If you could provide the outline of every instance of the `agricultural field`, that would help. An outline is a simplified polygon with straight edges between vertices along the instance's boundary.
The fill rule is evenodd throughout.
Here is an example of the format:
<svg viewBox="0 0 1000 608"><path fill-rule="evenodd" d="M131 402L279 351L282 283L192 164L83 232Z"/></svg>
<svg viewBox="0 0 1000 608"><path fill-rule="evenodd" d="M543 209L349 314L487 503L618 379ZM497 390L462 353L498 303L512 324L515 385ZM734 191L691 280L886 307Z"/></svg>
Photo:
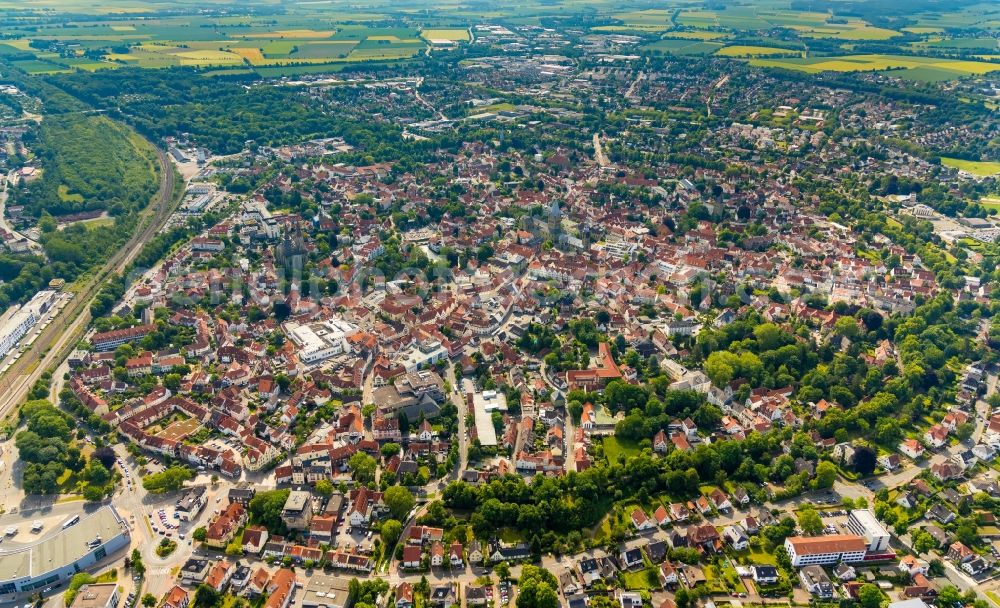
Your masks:
<svg viewBox="0 0 1000 608"><path fill-rule="evenodd" d="M875 71L893 70L894 74L902 78L932 81L951 80L969 76L986 74L1000 69L1000 64L938 58L895 55L848 55L837 57L786 58L757 58L750 61L751 65L762 67L781 68L811 73L817 73L825 71L842 72Z"/></svg>
<svg viewBox="0 0 1000 608"><path fill-rule="evenodd" d="M20 60L11 62L14 66L30 75L44 75L64 73L72 71L65 66L42 60Z"/></svg>
<svg viewBox="0 0 1000 608"><path fill-rule="evenodd" d="M791 49L772 47L733 45L719 50L714 54L718 56L735 57L753 57L775 55L798 55L805 56L805 51Z"/></svg>
<svg viewBox="0 0 1000 608"><path fill-rule="evenodd" d="M716 52L724 46L722 43L687 39L664 39L643 46L642 49L666 54L677 55L707 55Z"/></svg>
<svg viewBox="0 0 1000 608"><path fill-rule="evenodd" d="M992 197L984 197L978 201L978 204L982 206L988 210L995 210L1000 212L1000 198Z"/></svg>
<svg viewBox="0 0 1000 608"><path fill-rule="evenodd" d="M469 30L452 22L447 25L429 24L425 27L380 27L386 20L386 14L364 14L328 10L298 11L262 16L252 15L200 14L193 10L191 15L131 16L131 11L146 6L146 13L160 10L153 4L110 0L109 13L115 13L115 19L94 19L62 23L55 22L23 30L23 38L9 38L0 43L0 57L8 57L29 74L52 74L129 66L144 68L163 68L182 66L220 70L242 70L269 67L304 66L369 61L395 61L408 59L427 49L435 41L445 40L453 44L467 44L470 40ZM0 23L8 6L0 0ZM66 51L67 47L76 49L76 56ZM16 24L9 32L17 36ZM100 14L93 11L82 14Z"/></svg>
<svg viewBox="0 0 1000 608"><path fill-rule="evenodd" d="M899 32L883 28L873 27L861 21L851 21L842 25L825 25L816 26L794 25L790 28L798 32L800 36L808 38L825 38L852 41L861 41L872 40L881 41L886 40L903 35Z"/></svg>
<svg viewBox="0 0 1000 608"><path fill-rule="evenodd" d="M913 45L918 48L925 47L942 49L973 50L987 52L1000 50L1000 41L992 38L947 38L935 37L923 42Z"/></svg>
<svg viewBox="0 0 1000 608"><path fill-rule="evenodd" d="M990 29L995 31L1000 29L1000 6L988 3L979 3L957 8L953 11L936 13L936 12L921 14L915 25L908 28L909 31L919 30L913 33L934 33L927 30L933 30L940 32L951 28L956 29L979 28Z"/></svg>
<svg viewBox="0 0 1000 608"><path fill-rule="evenodd" d="M598 31L610 32L608 31L628 32L651 33L663 32L673 27L672 17L672 11L664 9L648 9L617 14L612 16L624 24L620 26L602 26L594 29Z"/></svg>
<svg viewBox="0 0 1000 608"><path fill-rule="evenodd" d="M728 37L730 35L722 32L706 31L671 31L663 37L666 37L680 39L687 39L705 41L712 41Z"/></svg>
<svg viewBox="0 0 1000 608"><path fill-rule="evenodd" d="M1000 47L988 30L1000 28L1000 7L979 3L947 12L924 12L901 24L899 30L875 26L870 19L820 10L797 10L786 0L715 4L692 0L670 0L654 4L647 0L587 0L526 0L487 6L455 2L438 5L433 15L410 2L396 3L379 0L360 10L346 0L288 3L271 0L172 0L179 9L166 14L154 0L0 0L0 20L10 38L0 41L0 58L7 57L28 74L54 74L132 66L144 68L193 67L217 75L228 70L266 75L329 71L354 63L408 61L436 45L472 44L470 28L481 23L503 23L509 26L545 24L547 18L577 14L598 20L588 31L597 34L628 34L642 38L637 50L673 55L748 58L761 67L782 67L808 72L894 70L902 77L920 81L939 81L990 73L994 68L974 56L992 59ZM12 9L57 9L77 15L72 21L44 20L37 24L4 13ZM899 55L862 55L868 43L896 44ZM906 55L964 55L965 62ZM956 31L971 26L980 29L975 35ZM781 30L781 43L773 42L772 31ZM797 47L791 50L772 45Z"/></svg>
<svg viewBox="0 0 1000 608"><path fill-rule="evenodd" d="M454 42L467 41L470 39L468 30L457 28L451 28L449 29L426 29L421 32L421 37L426 40L446 40Z"/></svg>
<svg viewBox="0 0 1000 608"><path fill-rule="evenodd" d="M955 158L941 157L941 162L943 166L954 168L979 177L987 177L1000 174L1000 162L990 161L971 161Z"/></svg>

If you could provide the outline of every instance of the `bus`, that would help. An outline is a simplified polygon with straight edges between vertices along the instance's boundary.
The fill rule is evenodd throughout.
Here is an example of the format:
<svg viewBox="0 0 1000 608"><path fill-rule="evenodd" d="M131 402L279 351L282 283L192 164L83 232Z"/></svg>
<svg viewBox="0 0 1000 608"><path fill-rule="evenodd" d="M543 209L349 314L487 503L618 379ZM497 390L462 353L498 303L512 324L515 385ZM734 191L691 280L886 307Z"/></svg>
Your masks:
<svg viewBox="0 0 1000 608"><path fill-rule="evenodd" d="M74 515L68 520L62 524L62 529L66 529L74 525L80 521L80 515Z"/></svg>

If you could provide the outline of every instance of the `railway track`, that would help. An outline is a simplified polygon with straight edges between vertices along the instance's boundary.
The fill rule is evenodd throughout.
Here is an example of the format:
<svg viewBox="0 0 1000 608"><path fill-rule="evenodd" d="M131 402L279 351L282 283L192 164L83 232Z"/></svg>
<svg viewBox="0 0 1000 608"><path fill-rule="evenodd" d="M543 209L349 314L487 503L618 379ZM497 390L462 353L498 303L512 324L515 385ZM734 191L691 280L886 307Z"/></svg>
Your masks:
<svg viewBox="0 0 1000 608"><path fill-rule="evenodd" d="M154 145L160 170L160 184L153 204L143 212L137 231L84 285L68 305L52 319L47 327L12 366L0 378L0 420L4 420L14 411L46 369L60 362L68 355L85 333L91 320L90 305L108 278L124 270L141 250L143 245L160 230L175 209L178 202L174 197L175 175L173 167L166 153Z"/></svg>

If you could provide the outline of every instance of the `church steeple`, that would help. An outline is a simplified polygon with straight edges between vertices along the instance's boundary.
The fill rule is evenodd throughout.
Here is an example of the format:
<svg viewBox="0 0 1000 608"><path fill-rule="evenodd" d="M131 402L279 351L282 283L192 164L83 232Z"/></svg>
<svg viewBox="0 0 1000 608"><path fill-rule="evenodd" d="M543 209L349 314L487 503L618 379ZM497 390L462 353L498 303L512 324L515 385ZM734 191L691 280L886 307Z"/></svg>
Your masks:
<svg viewBox="0 0 1000 608"><path fill-rule="evenodd" d="M559 232L561 225L561 219L562 215L558 199L553 199L550 204L548 212L548 225L550 234L555 235Z"/></svg>

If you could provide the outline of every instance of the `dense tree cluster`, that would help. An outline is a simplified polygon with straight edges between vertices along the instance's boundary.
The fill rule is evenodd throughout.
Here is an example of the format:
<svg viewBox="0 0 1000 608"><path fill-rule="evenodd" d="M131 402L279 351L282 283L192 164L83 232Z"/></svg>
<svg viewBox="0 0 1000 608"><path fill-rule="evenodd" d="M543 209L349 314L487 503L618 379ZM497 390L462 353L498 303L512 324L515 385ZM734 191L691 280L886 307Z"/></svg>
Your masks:
<svg viewBox="0 0 1000 608"><path fill-rule="evenodd" d="M159 473L147 475L142 479L143 487L149 492L155 494L160 494L178 490L183 487L184 482L193 478L193 472L189 468L182 466L172 466Z"/></svg>
<svg viewBox="0 0 1000 608"><path fill-rule="evenodd" d="M23 487L28 494L50 494L58 492L60 479L67 468L77 472L84 468L85 462L78 448L72 446L73 424L72 418L45 400L28 401L20 410L20 417L25 424L25 429L16 435L15 442L20 458L25 464L23 475Z"/></svg>
<svg viewBox="0 0 1000 608"><path fill-rule="evenodd" d="M26 185L22 190L15 190L14 201L23 205L27 214L37 218L44 213L59 215L94 210L104 210L115 216L124 215L142 208L148 203L158 187L158 166L153 149L126 127L102 116L73 116L50 117L40 123L36 138L26 141L40 161L43 171L42 176Z"/></svg>
<svg viewBox="0 0 1000 608"><path fill-rule="evenodd" d="M283 535L287 533L287 528L281 517L281 511L291 491L287 489L262 492L258 492L250 502L248 508L251 519L254 524L263 525L273 534Z"/></svg>

